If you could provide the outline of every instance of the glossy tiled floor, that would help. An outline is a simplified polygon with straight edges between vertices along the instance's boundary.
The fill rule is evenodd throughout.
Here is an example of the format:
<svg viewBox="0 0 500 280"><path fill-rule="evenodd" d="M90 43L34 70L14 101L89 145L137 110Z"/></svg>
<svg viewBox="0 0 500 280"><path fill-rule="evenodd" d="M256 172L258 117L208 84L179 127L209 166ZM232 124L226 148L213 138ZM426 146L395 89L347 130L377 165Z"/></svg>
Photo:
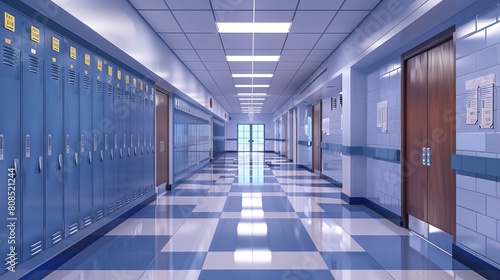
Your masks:
<svg viewBox="0 0 500 280"><path fill-rule="evenodd" d="M376 213L363 206L351 206L344 204L340 198L341 190L311 173L285 162L274 154L228 154L191 177L173 191L161 197L110 232L49 275L47 279L234 279L240 280L259 279L482 279L479 275L416 236L386 220Z"/></svg>

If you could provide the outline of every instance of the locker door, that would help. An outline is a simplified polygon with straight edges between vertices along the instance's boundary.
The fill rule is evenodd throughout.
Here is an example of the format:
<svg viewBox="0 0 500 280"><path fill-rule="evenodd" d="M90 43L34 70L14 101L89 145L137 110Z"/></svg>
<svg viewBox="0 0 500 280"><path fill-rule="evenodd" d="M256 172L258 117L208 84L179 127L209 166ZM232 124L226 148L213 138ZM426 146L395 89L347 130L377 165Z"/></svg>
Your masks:
<svg viewBox="0 0 500 280"><path fill-rule="evenodd" d="M145 192L145 187L146 183L144 179L146 167L144 166L146 162L145 160L147 153L147 149L146 145L147 141L147 138L145 134L145 126L144 117L145 113L144 100L144 92L138 92L138 110L137 114L138 132L139 138L141 139L140 148L140 158L136 166L137 170L137 180L139 196L143 196Z"/></svg>
<svg viewBox="0 0 500 280"><path fill-rule="evenodd" d="M0 29L0 33L2 48L2 61L0 65L0 83L2 90L0 97L0 136L0 180L6 184L4 190L0 192L0 219L8 224L0 227L0 253L3 259L11 254L20 254L20 237L19 230L20 226L17 220L20 215L20 210L19 206L21 195L21 179L20 172L21 144L19 140L21 136L21 69L20 50L21 48L20 29L14 26L11 31L5 28L6 24L6 18L13 19L17 22L18 16L14 11L7 8L0 3L0 11L3 16L3 25ZM14 269L16 261L15 256L5 260L6 268ZM15 247L14 253L9 250L11 246ZM6 269L1 269L0 274L6 272ZM12 234L16 237L13 239L8 239ZM6 225L12 226L9 229Z"/></svg>
<svg viewBox="0 0 500 280"><path fill-rule="evenodd" d="M135 200L138 196L138 168L137 164L139 157L139 153L138 149L140 149L140 134L138 133L137 116L138 112L137 103L137 99L138 91L132 88L131 93L131 113L130 122L131 126L132 154L132 159L129 171L131 175L131 184L130 188L132 195L132 200Z"/></svg>
<svg viewBox="0 0 500 280"><path fill-rule="evenodd" d="M81 163L79 149L80 138L79 133L79 103L78 72L77 54L79 51L75 44L65 39L63 39L61 48L65 49L64 82L63 87L64 91L63 98L64 146L64 202L64 223L65 237L72 235L78 231L78 207L79 199L78 195L79 175L79 167Z"/></svg>
<svg viewBox="0 0 500 280"><path fill-rule="evenodd" d="M63 137L63 82L62 63L65 58L63 49L58 48L62 38L49 30L45 30L45 50L46 48L45 70L45 147L46 166L45 170L45 248L48 248L62 240L63 236L63 152L64 148Z"/></svg>
<svg viewBox="0 0 500 280"><path fill-rule="evenodd" d="M43 128L44 122L43 101L43 89L44 69L43 65L44 49L43 50L44 31L42 26L23 18L20 22L20 27L23 31L22 66L22 72L21 74L22 82L21 86L22 92L22 169L22 229L23 250L22 259L24 261L39 253L43 250L44 228L44 217L43 215L44 207L42 198L44 193L44 139Z"/></svg>
<svg viewBox="0 0 500 280"><path fill-rule="evenodd" d="M148 186L150 191L153 191L154 189L155 167L154 169L155 154L154 131L154 116L155 116L154 112L155 106L154 90L152 87L150 95L148 93L149 99L149 104L148 123L147 128L148 126L149 134L149 144L151 148L151 152L148 163L148 168L149 166L148 173L149 171L148 178Z"/></svg>
<svg viewBox="0 0 500 280"><path fill-rule="evenodd" d="M133 140L131 137L131 105L130 101L131 93L131 89L129 85L125 81L121 81L124 86L123 101L123 106L124 112L122 113L123 145L124 152L123 165L123 180L122 191L124 204L127 204L131 202L131 181L132 177L130 173L131 173L131 168L132 150Z"/></svg>
<svg viewBox="0 0 500 280"><path fill-rule="evenodd" d="M115 86L114 88L113 66L109 65L105 60L103 63L103 71L105 91L104 92L104 117L102 127L103 125L104 137L104 203L106 215L112 213L115 209L114 202L115 204L114 195L114 182L115 184L114 175L114 163L116 159L115 145L114 140L115 140L114 117L114 111L113 107L114 103L114 96Z"/></svg>
<svg viewBox="0 0 500 280"><path fill-rule="evenodd" d="M80 230L92 223L92 164L93 160L92 147L93 137L91 133L92 129L92 99L91 90L92 86L91 77L91 66L92 58L87 50L80 48L80 51L77 55L77 62L80 68L79 77L80 75L79 84L79 146L80 159L79 172L79 220Z"/></svg>
<svg viewBox="0 0 500 280"><path fill-rule="evenodd" d="M105 155L104 146L105 124L106 122L104 118L104 86L103 82L104 78L102 70L102 59L94 56L94 62L91 67L92 79L93 83L92 88L92 138L93 146L92 144L93 162L92 167L93 179L92 183L93 189L92 208L94 221L101 219L104 215L104 190L105 186L104 179L104 169Z"/></svg>
<svg viewBox="0 0 500 280"><path fill-rule="evenodd" d="M123 86L120 80L116 79L115 82L114 98L113 103L113 108L114 140L114 147L116 156L114 160L114 197L117 210L123 206L123 199L124 193L123 189L124 163L124 146L123 125ZM113 70L111 70L111 74L113 74Z"/></svg>

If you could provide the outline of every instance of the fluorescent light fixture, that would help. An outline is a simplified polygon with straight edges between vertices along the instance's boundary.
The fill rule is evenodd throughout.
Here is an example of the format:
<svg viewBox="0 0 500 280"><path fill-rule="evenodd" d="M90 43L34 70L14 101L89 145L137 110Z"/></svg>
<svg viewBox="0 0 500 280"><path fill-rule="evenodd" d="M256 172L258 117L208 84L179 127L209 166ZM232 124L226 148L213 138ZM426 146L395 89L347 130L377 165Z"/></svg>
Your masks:
<svg viewBox="0 0 500 280"><path fill-rule="evenodd" d="M232 77L235 78L272 78L273 76L273 74L232 74Z"/></svg>
<svg viewBox="0 0 500 280"><path fill-rule="evenodd" d="M253 98L248 98L244 97L246 98L239 98L240 101L263 101L266 99L264 98L255 97Z"/></svg>
<svg viewBox="0 0 500 280"><path fill-rule="evenodd" d="M237 93L238 96L267 96L267 93Z"/></svg>
<svg viewBox="0 0 500 280"><path fill-rule="evenodd" d="M291 26L291 22L255 22L257 23L249 22L215 22L219 33L289 33Z"/></svg>
<svg viewBox="0 0 500 280"><path fill-rule="evenodd" d="M255 85L249 84L248 85L242 84L238 84L240 85L235 85L236 88L248 88L246 87L251 88L267 88L271 86L269 85L257 85L253 84Z"/></svg>
<svg viewBox="0 0 500 280"><path fill-rule="evenodd" d="M242 106L242 110L249 110L251 106ZM261 107L253 107L254 110L260 110L263 108Z"/></svg>
<svg viewBox="0 0 500 280"><path fill-rule="evenodd" d="M253 102L255 103L241 103L239 104L243 106L246 105L250 106L255 105L263 105L263 103L257 103Z"/></svg>
<svg viewBox="0 0 500 280"><path fill-rule="evenodd" d="M227 55L226 57L228 62L253 62L251 61L258 62L275 62L279 61L280 57L278 54L278 56L274 55L264 55L256 56L258 55L253 56L243 55Z"/></svg>

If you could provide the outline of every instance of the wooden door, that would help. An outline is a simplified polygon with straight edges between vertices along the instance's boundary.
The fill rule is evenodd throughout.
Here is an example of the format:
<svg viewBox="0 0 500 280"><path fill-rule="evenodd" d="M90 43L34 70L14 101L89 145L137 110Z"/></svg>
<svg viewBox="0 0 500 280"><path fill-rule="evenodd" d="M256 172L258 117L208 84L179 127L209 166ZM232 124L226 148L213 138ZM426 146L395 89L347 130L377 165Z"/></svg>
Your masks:
<svg viewBox="0 0 500 280"><path fill-rule="evenodd" d="M405 60L404 65L404 79L403 88L404 92L403 149L402 165L403 169L403 190L405 194L403 205L403 213L411 215L444 231L454 235L456 222L455 213L455 173L451 167L451 157L455 150L455 45L452 37L432 46Z"/></svg>
<svg viewBox="0 0 500 280"><path fill-rule="evenodd" d="M169 177L169 131L169 97L167 93L161 89L157 89L156 100L156 145L157 149L156 156L156 187L164 183L168 183Z"/></svg>
<svg viewBox="0 0 500 280"><path fill-rule="evenodd" d="M313 133L312 142L312 166L313 172L321 172L321 125L322 121L321 116L321 102L313 106L312 129L312 135Z"/></svg>

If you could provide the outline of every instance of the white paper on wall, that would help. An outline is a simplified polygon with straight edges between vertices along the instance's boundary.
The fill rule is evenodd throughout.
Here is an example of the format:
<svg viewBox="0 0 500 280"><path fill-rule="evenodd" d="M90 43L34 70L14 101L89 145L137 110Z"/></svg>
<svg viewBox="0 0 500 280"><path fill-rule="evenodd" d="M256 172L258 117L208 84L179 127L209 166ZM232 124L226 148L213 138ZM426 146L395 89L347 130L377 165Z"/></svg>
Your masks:
<svg viewBox="0 0 500 280"><path fill-rule="evenodd" d="M479 87L478 87L468 90L467 89L467 94L466 115L467 113L466 120L466 124L469 125L475 125L478 121L478 106L477 102L478 96Z"/></svg>
<svg viewBox="0 0 500 280"><path fill-rule="evenodd" d="M493 128L494 105L493 102L494 84L489 84L489 85L481 87L480 92L481 112L481 122L480 127L483 128Z"/></svg>
<svg viewBox="0 0 500 280"><path fill-rule="evenodd" d="M377 105L377 127L381 128L381 132L384 133L388 132L387 131L388 113L388 104L387 100L376 103L378 104Z"/></svg>

